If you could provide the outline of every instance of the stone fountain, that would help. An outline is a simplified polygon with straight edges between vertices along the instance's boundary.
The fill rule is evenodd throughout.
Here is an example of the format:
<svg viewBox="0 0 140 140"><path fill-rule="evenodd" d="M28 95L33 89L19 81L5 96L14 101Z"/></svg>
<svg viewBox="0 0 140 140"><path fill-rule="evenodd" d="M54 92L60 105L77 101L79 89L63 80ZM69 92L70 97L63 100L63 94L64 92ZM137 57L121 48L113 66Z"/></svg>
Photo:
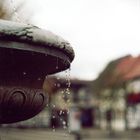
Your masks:
<svg viewBox="0 0 140 140"><path fill-rule="evenodd" d="M68 69L74 57L74 53L72 48L68 42L61 38L48 31L44 30L32 25L23 24L4 20L0 20L0 124L8 123L12 123L28 119L36 115L46 106L47 102L47 94L43 92L42 88L44 80L46 76L52 74Z"/></svg>

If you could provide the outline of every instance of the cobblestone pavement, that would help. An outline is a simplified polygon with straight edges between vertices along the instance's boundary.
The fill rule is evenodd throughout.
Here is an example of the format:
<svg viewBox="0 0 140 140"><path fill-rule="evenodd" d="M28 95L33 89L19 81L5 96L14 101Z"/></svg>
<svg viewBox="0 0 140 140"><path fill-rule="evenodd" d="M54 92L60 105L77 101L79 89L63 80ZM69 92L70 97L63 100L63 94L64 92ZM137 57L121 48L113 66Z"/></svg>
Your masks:
<svg viewBox="0 0 140 140"><path fill-rule="evenodd" d="M60 130L53 131L51 130L46 129L48 130L42 129L44 130L38 129L34 130L28 129L14 129L8 128L10 129L0 129L0 140L76 140L76 139L74 135L69 134L68 131ZM109 135L109 133L105 131L95 130L88 130L81 132L82 138L77 140L139 140L140 138L140 133L138 132L126 132L116 133Z"/></svg>

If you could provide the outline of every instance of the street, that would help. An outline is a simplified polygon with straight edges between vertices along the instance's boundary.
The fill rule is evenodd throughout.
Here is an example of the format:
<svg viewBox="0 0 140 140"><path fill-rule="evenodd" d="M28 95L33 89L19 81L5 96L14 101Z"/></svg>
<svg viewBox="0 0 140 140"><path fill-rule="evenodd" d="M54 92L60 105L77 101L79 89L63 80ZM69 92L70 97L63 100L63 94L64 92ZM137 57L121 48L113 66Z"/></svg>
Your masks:
<svg viewBox="0 0 140 140"><path fill-rule="evenodd" d="M38 129L17 129L8 128L4 129L0 129L0 140L75 140L75 137L67 132L67 131L60 130L52 131L49 129L42 129L44 130ZM113 134L115 135L109 136L105 131L101 131L92 130L88 131L83 131L81 140L114 140L112 139L119 140L130 140L134 139L138 140L140 137L138 136L140 136L138 132L135 133L131 132L126 132L118 134Z"/></svg>

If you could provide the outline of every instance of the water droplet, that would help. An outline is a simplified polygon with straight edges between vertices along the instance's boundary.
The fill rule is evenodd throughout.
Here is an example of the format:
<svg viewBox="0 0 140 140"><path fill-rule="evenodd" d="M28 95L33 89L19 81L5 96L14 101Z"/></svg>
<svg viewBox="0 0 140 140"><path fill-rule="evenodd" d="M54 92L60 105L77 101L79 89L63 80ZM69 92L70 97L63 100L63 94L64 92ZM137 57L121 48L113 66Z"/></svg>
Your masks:
<svg viewBox="0 0 140 140"><path fill-rule="evenodd" d="M65 89L65 93L69 95L70 95L70 88L71 84L70 77L70 67L69 69L65 71L66 75L66 81L67 83L66 84L67 88Z"/></svg>
<svg viewBox="0 0 140 140"><path fill-rule="evenodd" d="M24 72L23 71L23 75L26 75L28 73Z"/></svg>
<svg viewBox="0 0 140 140"><path fill-rule="evenodd" d="M65 91L66 90L62 90L61 93L63 94Z"/></svg>
<svg viewBox="0 0 140 140"><path fill-rule="evenodd" d="M58 59L57 57L56 64L56 69L60 68L58 66Z"/></svg>
<svg viewBox="0 0 140 140"><path fill-rule="evenodd" d="M63 129L66 129L68 127L64 126L63 125Z"/></svg>
<svg viewBox="0 0 140 140"><path fill-rule="evenodd" d="M57 77L57 80L61 79L59 78L61 77Z"/></svg>
<svg viewBox="0 0 140 140"><path fill-rule="evenodd" d="M38 81L42 80L40 79L42 78L38 78Z"/></svg>
<svg viewBox="0 0 140 140"><path fill-rule="evenodd" d="M60 83L57 83L57 87L59 88L61 86Z"/></svg>
<svg viewBox="0 0 140 140"><path fill-rule="evenodd" d="M66 121L63 121L62 124L65 125L66 125Z"/></svg>
<svg viewBox="0 0 140 140"><path fill-rule="evenodd" d="M52 131L55 132L56 130L54 126L53 125Z"/></svg>
<svg viewBox="0 0 140 140"><path fill-rule="evenodd" d="M59 115L62 115L62 110L60 110Z"/></svg>

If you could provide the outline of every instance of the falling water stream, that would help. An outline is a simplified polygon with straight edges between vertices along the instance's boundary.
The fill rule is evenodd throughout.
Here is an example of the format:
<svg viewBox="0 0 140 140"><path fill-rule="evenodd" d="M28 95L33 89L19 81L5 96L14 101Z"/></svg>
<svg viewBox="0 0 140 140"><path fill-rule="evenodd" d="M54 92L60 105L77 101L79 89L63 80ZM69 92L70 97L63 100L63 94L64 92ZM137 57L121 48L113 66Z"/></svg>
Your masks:
<svg viewBox="0 0 140 140"><path fill-rule="evenodd" d="M70 78L70 69L71 71L70 67L68 70L65 70L65 77L66 85L65 83L66 87L66 88L61 91L61 96L64 100L65 97L69 97L68 98L64 104L63 105L65 109L66 104L70 104L70 99L69 98L71 93L70 92L71 83ZM60 121L63 126L63 127L64 130L68 130L68 125L69 127L68 121L67 123L65 119L64 121L63 115L66 113L67 113L67 117L69 114L69 110L68 108L67 112L63 112L65 111L61 110L60 109L59 114L60 118L59 116ZM57 88L61 87L61 84L57 82L58 83L56 83L53 85L58 87ZM54 132L56 131L56 130L54 126L52 128L53 133ZM59 75L57 78L58 82L60 79ZM57 107L53 104L52 107L53 108ZM58 66L57 64L56 68L58 68ZM52 116L54 118L57 116ZM58 61L57 63L58 65Z"/></svg>
<svg viewBox="0 0 140 140"><path fill-rule="evenodd" d="M71 103L70 102L70 101L69 97L71 93L70 90L71 84L70 77L70 73L71 69L69 67L69 69L65 71L66 83L66 89L64 90L66 90L65 94L67 95L65 96L68 96L67 104ZM63 128L68 130L68 128L69 124L66 124L66 121L63 121ZM69 115L69 108L67 111L67 115ZM68 122L67 121L67 123L68 123ZM66 125L67 125L67 126L66 127Z"/></svg>
<svg viewBox="0 0 140 140"><path fill-rule="evenodd" d="M19 16L18 12L17 11L17 6L16 8L14 0L10 0L11 5L13 13L14 13L15 20L18 22L22 23L23 22Z"/></svg>

